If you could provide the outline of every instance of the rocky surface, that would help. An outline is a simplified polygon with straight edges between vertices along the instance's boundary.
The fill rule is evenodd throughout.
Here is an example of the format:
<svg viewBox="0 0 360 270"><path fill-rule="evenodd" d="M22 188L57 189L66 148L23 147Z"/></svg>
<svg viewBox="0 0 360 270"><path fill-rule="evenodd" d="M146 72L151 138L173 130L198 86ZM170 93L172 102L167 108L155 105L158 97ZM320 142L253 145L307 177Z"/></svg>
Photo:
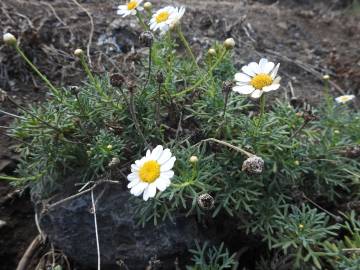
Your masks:
<svg viewBox="0 0 360 270"><path fill-rule="evenodd" d="M97 202L97 217L102 266L106 269L119 269L119 264L124 263L130 270L145 269L150 260L155 258L168 265L174 264L174 258L182 254L189 248L193 246L195 240L201 238L196 221L192 218L176 217L173 222L167 221L156 226L150 224L145 227L136 226L137 221L134 215L134 207L129 199L130 194L117 186L107 184L103 184L95 189L94 195ZM91 193L85 195L60 205L40 215L40 226L55 246L74 259L77 263L90 269L97 265L97 254L93 215L91 211Z"/></svg>

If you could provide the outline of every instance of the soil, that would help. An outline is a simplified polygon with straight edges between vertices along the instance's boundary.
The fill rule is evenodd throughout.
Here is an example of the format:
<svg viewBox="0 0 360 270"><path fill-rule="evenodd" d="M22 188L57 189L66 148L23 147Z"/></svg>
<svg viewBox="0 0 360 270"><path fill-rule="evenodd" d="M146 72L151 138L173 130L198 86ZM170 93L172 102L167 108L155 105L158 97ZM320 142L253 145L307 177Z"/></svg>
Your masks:
<svg viewBox="0 0 360 270"><path fill-rule="evenodd" d="M221 41L228 37L233 37L237 43L234 59L237 67L264 56L281 63L282 84L284 91L279 93L291 98L291 87L294 95L314 105L319 101L323 88L322 75L329 74L331 78L331 89L334 96L346 93L358 95L360 88L360 8L356 1L350 0L277 0L242 1L238 0L218 1L199 1L183 0L176 2L187 6L187 12L183 19L183 28L196 54L201 57L215 41ZM140 30L136 26L134 18L121 19L115 13L117 1L93 0L75 1L46 0L40 1L2 0L0 4L0 29L4 32L10 32L16 35L26 53L39 68L44 71L55 85L79 85L85 76L72 55L73 51L79 47L86 50L89 43L93 70L99 73L116 70L126 70L125 61L145 52L139 47L137 39ZM3 270L11 270L15 268L26 248L38 233L34 221L33 209L27 192L21 191L4 182L0 182L0 265ZM1 43L0 48L0 88L4 90L21 104L38 103L47 98L46 88L11 49ZM4 133L4 128L0 128L0 174L13 175L19 157L13 149L17 142L9 139ZM13 119L0 113L0 126L7 126ZM9 104L1 104L1 109L14 113L15 109ZM39 257L32 259L35 265ZM164 3L173 3L173 1L160 1ZM90 31L93 22L94 32ZM31 266L27 269L35 269Z"/></svg>

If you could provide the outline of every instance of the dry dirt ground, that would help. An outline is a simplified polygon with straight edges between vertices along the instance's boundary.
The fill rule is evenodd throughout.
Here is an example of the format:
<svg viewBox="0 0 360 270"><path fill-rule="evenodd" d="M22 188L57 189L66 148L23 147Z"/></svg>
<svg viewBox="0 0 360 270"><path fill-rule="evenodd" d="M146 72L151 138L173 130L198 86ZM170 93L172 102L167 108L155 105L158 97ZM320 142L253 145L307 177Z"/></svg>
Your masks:
<svg viewBox="0 0 360 270"><path fill-rule="evenodd" d="M183 21L183 27L196 54L200 59L214 41L221 41L228 37L233 37L237 44L233 59L238 67L263 55L282 64L281 73L283 80L283 91L279 91L279 95L288 95L293 87L294 94L312 104L316 104L321 96L323 85L322 78L323 74L330 74L332 91L335 96L344 93L360 94L360 9L354 0L265 0L199 1L183 0L181 1L159 1L163 3L184 4L188 8ZM65 0L0 0L0 28L2 32L11 32L17 36L22 47L29 56L56 85L79 85L85 77L71 53L78 47L89 48L93 67L98 73L115 70L126 71L128 63L146 51L139 47L137 39L140 30L136 25L136 20L129 18L121 19L115 15L115 7L120 2L100 0ZM0 183L0 220L6 223L0 223L0 268L4 270L15 268L25 249L37 234L31 205L26 191L20 192L6 183ZM0 88L5 90L22 104L37 103L46 99L46 90L40 82L13 51L0 43ZM13 174L18 157L13 151L11 146L17 143L5 135L6 129L0 127L0 174ZM11 122L11 118L0 113L0 126L6 126ZM1 104L1 110L14 111L10 104ZM37 263L35 258L32 265Z"/></svg>

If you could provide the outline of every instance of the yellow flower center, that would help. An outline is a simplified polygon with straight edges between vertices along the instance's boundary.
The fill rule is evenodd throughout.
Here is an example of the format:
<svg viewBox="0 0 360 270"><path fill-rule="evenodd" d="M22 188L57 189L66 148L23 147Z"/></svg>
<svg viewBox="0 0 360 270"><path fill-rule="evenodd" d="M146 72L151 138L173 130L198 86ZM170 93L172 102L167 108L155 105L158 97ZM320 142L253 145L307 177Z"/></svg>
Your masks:
<svg viewBox="0 0 360 270"><path fill-rule="evenodd" d="M160 165L157 161L151 160L146 162L142 165L142 166L139 171L139 176L141 180L141 181L145 182L150 183L154 182L160 175Z"/></svg>
<svg viewBox="0 0 360 270"><path fill-rule="evenodd" d="M136 8L138 4L137 1L133 0L131 0L127 5L128 10L132 10Z"/></svg>
<svg viewBox="0 0 360 270"><path fill-rule="evenodd" d="M263 73L257 75L251 79L250 84L256 89L262 89L263 87L271 85L273 81L271 76L267 74Z"/></svg>
<svg viewBox="0 0 360 270"><path fill-rule="evenodd" d="M159 13L156 17L156 19L155 17L157 23L160 23L165 21L169 18L170 14L168 11L163 11Z"/></svg>

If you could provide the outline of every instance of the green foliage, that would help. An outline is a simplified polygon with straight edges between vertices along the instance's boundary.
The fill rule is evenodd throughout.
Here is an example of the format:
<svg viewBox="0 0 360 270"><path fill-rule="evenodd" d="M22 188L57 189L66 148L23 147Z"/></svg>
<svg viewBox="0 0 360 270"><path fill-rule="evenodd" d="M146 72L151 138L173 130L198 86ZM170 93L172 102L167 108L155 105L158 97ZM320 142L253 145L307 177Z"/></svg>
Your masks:
<svg viewBox="0 0 360 270"><path fill-rule="evenodd" d="M78 88L54 90L52 98L38 107L28 106L13 124L9 134L21 142L18 147L22 159L17 171L19 178L18 184L40 187L39 194L45 198L79 182L95 181L109 176L109 163L114 157L120 160L119 170L125 175L130 172L130 165L143 156L146 149L160 144L171 149L172 154L177 158L174 169L175 174L169 187L146 202L136 197L131 198L136 206L135 215L141 225L160 222L180 214L190 218L195 217L202 225L210 218L217 222L225 217L237 224L240 233L247 233L263 240L269 254L262 257L259 267L274 262L266 257L276 254L294 269L358 269L351 266L359 261L356 251L350 254L343 251L345 247L360 248L359 225L353 214L344 225L328 211L336 211L342 204L359 199L360 164L358 156L348 154L360 144L360 114L345 104L339 105L333 103L331 97L311 111L300 108L294 108L285 100L279 100L267 105L265 114L259 113L258 104L234 92L223 89L223 82L232 78L236 70L232 62L233 55L221 45L214 45L215 55L208 55L197 65L182 55L174 34L170 33L155 41L151 50L152 63L148 82L148 70L139 65L136 71L115 87L108 76L92 77ZM194 265L187 269L227 269L235 265L235 259L224 246L209 248L206 243L202 248L197 243L197 250L192 250ZM263 172L256 175L248 175L242 169L243 162L248 158L244 151L262 158L265 164ZM214 200L214 208L204 209L197 201L202 194L209 194ZM196 163L190 163L189 158L194 155L200 160ZM118 177L117 181L128 181L123 177ZM342 236L341 230L346 230L348 235Z"/></svg>
<svg viewBox="0 0 360 270"><path fill-rule="evenodd" d="M190 249L189 251L193 254L192 259L195 265L186 267L187 270L213 270L234 269L237 264L235 260L235 254L230 255L228 249L224 248L223 242L218 248L214 246L210 247L207 242L201 247L197 241L196 243L196 249Z"/></svg>

